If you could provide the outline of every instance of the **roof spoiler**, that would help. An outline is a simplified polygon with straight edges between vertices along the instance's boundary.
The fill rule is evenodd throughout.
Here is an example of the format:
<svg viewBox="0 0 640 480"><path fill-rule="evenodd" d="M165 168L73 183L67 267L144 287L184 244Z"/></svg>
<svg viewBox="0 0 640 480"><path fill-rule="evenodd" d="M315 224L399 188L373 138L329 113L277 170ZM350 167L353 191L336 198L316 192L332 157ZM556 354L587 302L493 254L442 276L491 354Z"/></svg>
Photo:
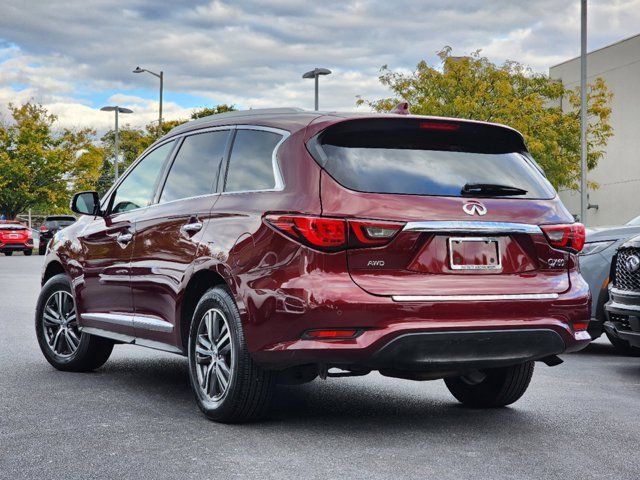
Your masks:
<svg viewBox="0 0 640 480"><path fill-rule="evenodd" d="M388 113L403 115L409 115L410 113L409 107L409 103L407 102L400 102Z"/></svg>

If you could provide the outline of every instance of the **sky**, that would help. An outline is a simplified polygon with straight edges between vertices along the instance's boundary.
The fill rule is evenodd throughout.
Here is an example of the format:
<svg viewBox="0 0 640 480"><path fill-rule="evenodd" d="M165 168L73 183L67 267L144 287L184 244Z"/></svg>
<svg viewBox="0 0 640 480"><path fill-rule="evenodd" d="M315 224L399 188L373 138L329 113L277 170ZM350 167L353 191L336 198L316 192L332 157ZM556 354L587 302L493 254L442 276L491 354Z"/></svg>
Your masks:
<svg viewBox="0 0 640 480"><path fill-rule="evenodd" d="M164 119L186 118L194 108L222 103L234 104L237 108L294 107L313 109L313 81L300 78L304 72L318 66L332 69L333 74L320 79L320 109L355 111L357 95L371 100L388 96L388 91L377 81L381 65L387 65L393 70L408 72L422 59L437 66L436 52L449 45L457 56L479 49L494 62L513 60L529 65L536 71L547 72L549 67L580 54L580 1L534 0L527 1L425 0L304 1L300 0L173 0L167 3L156 0L46 0L0 0L0 116L7 118L7 103L40 102L57 115L61 126L73 128L91 127L103 132L112 126L114 115L99 111L100 106L117 104L135 110L121 121L139 127L158 118L158 79L152 75L131 73L136 66L165 74ZM589 51L640 33L640 0L589 0Z"/></svg>

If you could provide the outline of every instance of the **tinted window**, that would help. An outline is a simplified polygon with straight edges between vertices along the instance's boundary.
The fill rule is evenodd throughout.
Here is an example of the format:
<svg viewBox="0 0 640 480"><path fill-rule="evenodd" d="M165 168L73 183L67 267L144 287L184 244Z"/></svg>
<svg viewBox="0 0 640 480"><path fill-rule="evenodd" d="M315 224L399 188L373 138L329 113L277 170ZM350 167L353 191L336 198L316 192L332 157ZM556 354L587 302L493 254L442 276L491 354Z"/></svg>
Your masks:
<svg viewBox="0 0 640 480"><path fill-rule="evenodd" d="M333 178L345 187L362 192L449 196L462 196L461 191L466 184L498 184L526 190L526 194L517 198L551 198L555 195L554 190L541 173L523 154L524 145L519 146L513 132L499 127L480 125L457 127L456 123L439 128L436 122L417 122L413 119L411 123L392 121L375 124L364 122L356 122L356 126L342 127L329 131L320 137L319 148L312 149L316 158Z"/></svg>
<svg viewBox="0 0 640 480"><path fill-rule="evenodd" d="M164 162L171 151L174 141L162 145L146 155L126 177L118 187L113 200L112 213L118 213L148 206L151 202L155 184Z"/></svg>
<svg viewBox="0 0 640 480"><path fill-rule="evenodd" d="M272 157L275 147L283 136L271 132L254 130L238 130L236 134L227 175L225 191L246 191L271 189L275 187L275 181L272 163Z"/></svg>
<svg viewBox="0 0 640 480"><path fill-rule="evenodd" d="M209 194L215 191L227 143L228 131L215 131L189 136L185 138L174 161L168 176L160 199L161 203L188 197Z"/></svg>

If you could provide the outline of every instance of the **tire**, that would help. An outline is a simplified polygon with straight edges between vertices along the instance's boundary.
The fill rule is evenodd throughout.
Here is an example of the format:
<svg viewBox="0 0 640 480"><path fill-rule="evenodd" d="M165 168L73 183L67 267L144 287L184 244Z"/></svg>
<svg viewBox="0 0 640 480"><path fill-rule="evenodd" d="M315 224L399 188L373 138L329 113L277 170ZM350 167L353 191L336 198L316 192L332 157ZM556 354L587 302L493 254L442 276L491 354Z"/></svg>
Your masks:
<svg viewBox="0 0 640 480"><path fill-rule="evenodd" d="M77 326L76 310L69 280L65 274L58 274L47 281L40 293L36 307L35 324L36 336L42 352L48 362L58 370L66 371L83 372L95 370L104 364L110 356L114 343L110 340L79 332Z"/></svg>
<svg viewBox="0 0 640 480"><path fill-rule="evenodd" d="M209 419L223 423L239 423L258 419L266 413L275 387L277 377L275 373L263 369L254 363L247 348L238 308L232 296L225 288L217 287L206 292L197 305L191 322L188 347L190 381L199 407Z"/></svg>
<svg viewBox="0 0 640 480"><path fill-rule="evenodd" d="M616 351L624 355L631 356L640 356L640 348L632 346L626 341L615 337L610 334L610 333L605 331L606 336L610 342L614 347Z"/></svg>
<svg viewBox="0 0 640 480"><path fill-rule="evenodd" d="M27 250L23 251L23 253L25 256L31 256L33 252L32 250Z"/></svg>
<svg viewBox="0 0 640 480"><path fill-rule="evenodd" d="M476 383L471 381L466 377L445 378L445 382L447 387L456 399L464 405L475 408L489 408L502 407L514 403L524 394L529 385L534 369L534 362L527 362L519 365L485 370L481 373L487 376L481 381Z"/></svg>
<svg viewBox="0 0 640 480"><path fill-rule="evenodd" d="M46 246L39 246L38 251L39 255L45 255L46 251Z"/></svg>
<svg viewBox="0 0 640 480"><path fill-rule="evenodd" d="M5 256L10 256L14 253L11 251L8 251L4 252Z"/></svg>

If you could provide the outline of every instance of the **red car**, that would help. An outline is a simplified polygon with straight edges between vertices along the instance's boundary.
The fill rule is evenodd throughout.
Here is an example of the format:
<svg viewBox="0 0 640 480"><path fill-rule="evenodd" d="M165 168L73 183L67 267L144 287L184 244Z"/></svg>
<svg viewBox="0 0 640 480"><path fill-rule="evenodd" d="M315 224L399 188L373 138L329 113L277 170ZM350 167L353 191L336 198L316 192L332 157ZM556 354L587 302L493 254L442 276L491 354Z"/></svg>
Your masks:
<svg viewBox="0 0 640 480"><path fill-rule="evenodd" d="M33 251L33 240L32 233L28 226L23 225L18 222L12 221L0 221L0 252L4 253L7 256L11 256L16 251L21 251L25 255L31 255Z"/></svg>
<svg viewBox="0 0 640 480"><path fill-rule="evenodd" d="M228 113L200 119L175 128L146 151L100 201L94 191L74 195L72 210L85 216L56 235L46 258L36 316L36 332L44 355L58 370L95 370L106 361L115 343L130 343L187 355L191 381L199 406L210 419L226 422L244 421L263 414L276 383L303 383L318 377L360 375L376 370L384 375L414 380L443 379L456 399L475 408L512 404L527 390L535 360L551 365L561 363L557 355L587 346L590 292L579 272L576 255L584 244L584 228L572 219L515 130L501 125L462 120L390 114L343 114L277 109Z"/></svg>

